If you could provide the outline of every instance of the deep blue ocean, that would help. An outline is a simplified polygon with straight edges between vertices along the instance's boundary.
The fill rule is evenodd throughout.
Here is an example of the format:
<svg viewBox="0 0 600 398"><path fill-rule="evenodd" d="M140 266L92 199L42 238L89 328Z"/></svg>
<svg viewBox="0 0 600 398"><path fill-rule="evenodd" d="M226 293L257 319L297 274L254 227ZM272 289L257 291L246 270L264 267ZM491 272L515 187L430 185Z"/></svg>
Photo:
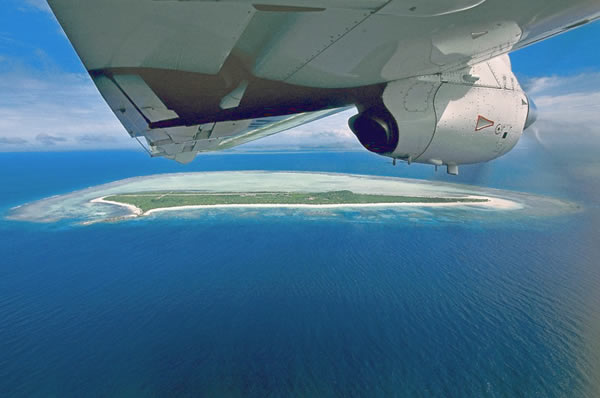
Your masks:
<svg viewBox="0 0 600 398"><path fill-rule="evenodd" d="M600 397L600 259L598 187L542 151L532 154L516 149L510 156L483 167L464 167L457 179L418 165L392 167L388 160L365 153L235 153L202 156L186 167L137 152L0 153L0 213L26 202L132 176L181 171L226 170L300 170L342 172L445 180L554 196L582 204L583 212L562 216L501 222L433 222L417 225L401 218L375 222L336 218L306 219L297 214L277 217L239 216L232 212L209 218L160 217L82 227L67 223L39 224L0 220L0 397L135 397L139 396L290 397Z"/></svg>

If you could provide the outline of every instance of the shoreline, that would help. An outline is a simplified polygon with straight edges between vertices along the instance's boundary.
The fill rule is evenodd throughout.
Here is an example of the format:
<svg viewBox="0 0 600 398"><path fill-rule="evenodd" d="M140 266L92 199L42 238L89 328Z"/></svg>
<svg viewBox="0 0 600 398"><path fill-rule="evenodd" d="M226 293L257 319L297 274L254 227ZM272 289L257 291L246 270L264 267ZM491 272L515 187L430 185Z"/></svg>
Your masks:
<svg viewBox="0 0 600 398"><path fill-rule="evenodd" d="M98 203L115 205L119 206L124 207L129 210L132 214L128 216L130 217L136 217L141 216L145 213L141 209L133 205L120 202L112 201L104 199L108 196L102 196L104 197L96 198L91 200L90 203Z"/></svg>
<svg viewBox="0 0 600 398"><path fill-rule="evenodd" d="M458 210L454 218L479 217L485 213L503 219L511 213L515 217L531 215L552 215L579 209L579 205L564 200L527 193L490 188L388 177L368 177L361 175L321 173L294 173L293 178L289 172L241 172L176 173L131 178L91 187L26 203L13 207L5 217L10 220L48 223L70 218L79 224L109 223L130 220L138 217L182 210L181 217L194 214L209 214L213 212L254 213L267 216L274 212L302 213L309 217L313 214L345 212L347 208L349 218L366 212L378 213L380 209L403 213L417 212L430 213L441 211L452 213L453 208ZM306 193L323 193L322 197L329 200L316 200L322 196L316 194L314 201L308 195L299 195L293 200L283 196L280 201L275 197L235 200L230 199L149 201L145 199L110 198L116 195L190 191L202 193L269 193L273 192ZM351 194L327 195L339 191L375 196L354 199ZM399 196L393 199L379 199L376 195Z"/></svg>
<svg viewBox="0 0 600 398"><path fill-rule="evenodd" d="M442 203L428 202L408 202L386 203L359 203L321 204L229 204L204 205L185 205L151 209L145 212L141 209L134 205L105 199L107 196L92 199L90 203L100 203L120 206L126 208L131 214L123 216L118 219L134 218L148 216L157 213L172 211L209 209L230 208L292 208L315 209L350 208L403 207L463 207L467 206L486 207L492 208L498 210L514 210L522 208L522 205L514 201L488 196L481 196L470 195L456 199L478 199L487 200L484 202L447 202Z"/></svg>

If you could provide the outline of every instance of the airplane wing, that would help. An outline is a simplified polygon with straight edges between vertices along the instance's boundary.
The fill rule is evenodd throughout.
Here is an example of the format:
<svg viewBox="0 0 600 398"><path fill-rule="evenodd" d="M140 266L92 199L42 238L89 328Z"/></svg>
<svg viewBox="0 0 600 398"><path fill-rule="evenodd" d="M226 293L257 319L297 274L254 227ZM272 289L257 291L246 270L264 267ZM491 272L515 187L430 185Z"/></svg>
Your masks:
<svg viewBox="0 0 600 398"><path fill-rule="evenodd" d="M151 124L178 117L177 113L169 109L138 74L119 74L108 76L104 74L91 74L95 84L117 117L132 137L135 137L151 156L163 156L184 163L190 163L199 152L222 150L277 133L330 115L344 110L348 108L325 109L317 111L259 117L239 120L229 120L186 125L152 128Z"/></svg>
<svg viewBox="0 0 600 398"><path fill-rule="evenodd" d="M288 129L354 106L361 111L381 103L389 83L409 79L462 73L470 76L471 69L509 52L600 18L600 2L594 0L363 0L47 0L102 95L131 136L147 142L151 155L168 157L183 162L191 161L197 152L224 149Z"/></svg>

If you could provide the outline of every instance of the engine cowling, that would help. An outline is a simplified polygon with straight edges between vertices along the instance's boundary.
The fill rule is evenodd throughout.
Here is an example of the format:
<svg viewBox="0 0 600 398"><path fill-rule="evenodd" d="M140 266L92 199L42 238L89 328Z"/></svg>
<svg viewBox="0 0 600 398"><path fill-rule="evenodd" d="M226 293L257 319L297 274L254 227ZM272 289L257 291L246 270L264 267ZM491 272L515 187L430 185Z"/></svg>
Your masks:
<svg viewBox="0 0 600 398"><path fill-rule="evenodd" d="M448 171L454 174L457 165L489 161L503 155L512 149L519 140L526 125L531 123L535 112L534 105L527 97L510 69L510 62L506 55L465 70L451 74L409 79L388 83L380 102L372 105L360 104L361 112L349 120L350 128L368 150L390 157L414 162L448 166Z"/></svg>
<svg viewBox="0 0 600 398"><path fill-rule="evenodd" d="M392 153L397 147L399 138L398 135L398 128L395 119L385 107L380 106L378 107L372 107L352 117L348 122L351 129L365 148L372 152L383 154Z"/></svg>

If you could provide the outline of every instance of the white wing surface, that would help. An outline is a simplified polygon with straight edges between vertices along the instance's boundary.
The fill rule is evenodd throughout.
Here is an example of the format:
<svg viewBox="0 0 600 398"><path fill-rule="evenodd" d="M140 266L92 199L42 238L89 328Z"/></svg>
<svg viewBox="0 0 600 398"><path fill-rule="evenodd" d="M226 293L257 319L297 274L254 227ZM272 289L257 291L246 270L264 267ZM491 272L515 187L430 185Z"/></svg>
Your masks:
<svg viewBox="0 0 600 398"><path fill-rule="evenodd" d="M433 76L461 70L594 20L600 16L600 2L592 0L284 0L49 0L50 5L98 88L130 135L147 141L151 153L185 161L191 160L196 152L227 148L308 122L349 106L379 102L388 82L424 76Z"/></svg>

